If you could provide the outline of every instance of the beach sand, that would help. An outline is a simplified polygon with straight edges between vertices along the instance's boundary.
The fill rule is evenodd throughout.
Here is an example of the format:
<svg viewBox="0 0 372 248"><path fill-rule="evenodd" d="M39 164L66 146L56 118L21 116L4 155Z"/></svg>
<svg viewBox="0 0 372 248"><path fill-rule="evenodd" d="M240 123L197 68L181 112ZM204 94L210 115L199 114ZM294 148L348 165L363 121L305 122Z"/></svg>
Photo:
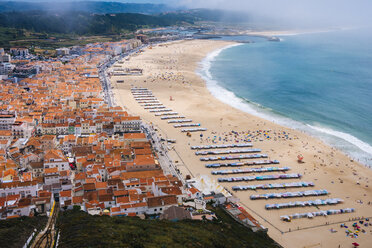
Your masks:
<svg viewBox="0 0 372 248"><path fill-rule="evenodd" d="M178 162L178 168L184 176L189 175L193 176L207 175L214 179L222 176L211 176L212 169L205 168L206 162L199 161L199 157L194 154L195 150L190 150L190 145L212 144L205 138L217 136L217 143L234 143L236 139L240 139L245 135L229 135L232 130L239 132L255 132L259 130L270 130L271 139L266 139L261 135L252 141L253 147L262 149L262 153L268 154L270 159L276 159L280 161L279 167L288 166L292 169L287 173L301 173L304 178L286 180L225 183L221 184L231 191L232 185L248 185L279 182L310 181L315 182L315 187L311 188L246 191L240 191L234 194L254 217L263 225L268 228L268 233L272 238L285 247L352 247L351 243L357 242L363 247L371 247L372 241L372 226L364 227L366 233L360 233L358 238L346 237L345 228L340 228L340 223L345 223L352 229L352 218L367 217L372 217L372 205L367 203L372 200L372 170L350 160L347 156L322 142L301 132L284 127L241 111L223 103L211 95L206 87L205 82L194 72L198 69L200 61L209 53L232 43L223 41L193 40L195 41L179 41L155 46L151 49L147 48L143 53L133 56L121 66L125 68L140 68L144 70L142 76L111 77L113 89L117 104L123 106L131 114L140 115L143 121L154 124L162 136L177 140L176 144L168 145L175 148L170 153L172 160ZM199 138L200 133L192 133L192 138L188 137L178 129L146 110L135 101L130 91L131 85L150 89L157 98L166 106L186 117L193 119L193 123L201 123L202 127L208 128L203 140ZM331 192L329 196L262 200L253 201L248 198L252 194L260 194L273 192L300 191L312 189L325 189ZM333 206L290 208L278 210L265 210L265 204L319 199L338 198L344 199L344 203ZM311 219L296 219L289 223L280 220L280 216L289 214L331 209L350 208L356 208L355 213L349 213ZM303 154L305 163L299 164L297 160L297 154ZM223 136L225 141L218 141L218 136ZM117 80L124 80L124 83L116 83ZM235 176L254 175L258 174L243 174ZM284 137L283 130L288 136ZM174 100L170 102L170 95ZM332 228L338 232L331 232ZM278 174L274 172L265 174Z"/></svg>

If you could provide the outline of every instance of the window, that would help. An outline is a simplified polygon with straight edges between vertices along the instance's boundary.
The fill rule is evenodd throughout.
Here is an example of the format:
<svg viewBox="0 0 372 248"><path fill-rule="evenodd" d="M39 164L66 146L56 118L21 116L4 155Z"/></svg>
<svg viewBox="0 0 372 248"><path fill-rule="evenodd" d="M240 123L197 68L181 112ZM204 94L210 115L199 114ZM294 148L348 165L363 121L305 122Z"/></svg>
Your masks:
<svg viewBox="0 0 372 248"><path fill-rule="evenodd" d="M155 213L157 210L158 209L154 209Z"/></svg>

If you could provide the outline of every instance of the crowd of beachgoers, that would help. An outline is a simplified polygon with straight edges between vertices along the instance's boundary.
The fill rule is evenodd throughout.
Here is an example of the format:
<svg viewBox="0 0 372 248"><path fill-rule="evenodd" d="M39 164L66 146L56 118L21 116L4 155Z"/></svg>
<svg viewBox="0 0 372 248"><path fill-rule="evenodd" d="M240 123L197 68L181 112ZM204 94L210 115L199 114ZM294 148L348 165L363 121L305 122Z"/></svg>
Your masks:
<svg viewBox="0 0 372 248"><path fill-rule="evenodd" d="M158 80L175 81L180 81L184 82L185 78L181 73L165 72L163 73L158 73L150 75L147 79L150 82L157 82Z"/></svg>
<svg viewBox="0 0 372 248"><path fill-rule="evenodd" d="M275 141L288 140L294 140L299 138L297 136L283 130L273 130L269 129L267 130L257 129L259 130L236 131L233 130L229 132L211 132L211 135L206 137L202 137L200 141L207 143L230 142L249 142L258 141L271 140Z"/></svg>

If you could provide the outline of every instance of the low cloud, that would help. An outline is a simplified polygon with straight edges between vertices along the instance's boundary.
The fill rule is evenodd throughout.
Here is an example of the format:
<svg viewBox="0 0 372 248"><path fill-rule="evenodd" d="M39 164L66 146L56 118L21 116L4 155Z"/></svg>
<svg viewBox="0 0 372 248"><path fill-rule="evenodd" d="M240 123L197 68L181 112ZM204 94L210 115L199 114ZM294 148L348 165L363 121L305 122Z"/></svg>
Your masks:
<svg viewBox="0 0 372 248"><path fill-rule="evenodd" d="M270 20L280 21L285 24L308 25L320 26L323 25L335 26L348 25L368 25L372 20L371 9L372 11L372 1L368 0L181 0L177 1L175 0L168 3L176 4L190 8L208 8L241 11L248 13L254 17Z"/></svg>

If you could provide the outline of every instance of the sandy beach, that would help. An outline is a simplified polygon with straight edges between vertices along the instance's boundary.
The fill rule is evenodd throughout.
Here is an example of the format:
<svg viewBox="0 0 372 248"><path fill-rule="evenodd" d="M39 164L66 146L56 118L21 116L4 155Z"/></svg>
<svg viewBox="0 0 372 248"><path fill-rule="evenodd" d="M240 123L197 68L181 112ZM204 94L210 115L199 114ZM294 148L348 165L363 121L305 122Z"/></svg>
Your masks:
<svg viewBox="0 0 372 248"><path fill-rule="evenodd" d="M194 40L192 41L179 41L148 48L140 54L132 56L121 65L124 68L136 68L143 69L143 75L111 77L116 103L127 109L129 113L141 116L144 121L157 127L161 135L178 141L168 147L175 147L170 152L173 161L178 161L178 168L184 176L207 175L214 179L221 177L259 175L259 173L217 176L211 174L212 169L205 168L206 162L200 161L194 150L189 149L191 145L223 144L239 142L243 143L250 138L253 148L260 148L262 153L267 154L269 159L276 159L280 161L280 165L268 165L282 167L287 166L291 169L286 173L299 173L303 175L301 179L278 180L274 181L232 182L220 183L238 197L249 212L263 225L268 228L269 235L284 247L352 247L352 242L357 242L363 247L372 247L372 227L359 224L365 232L358 232L358 239L346 235L346 228L341 228L339 224L344 223L352 230L353 218L372 217L372 186L372 170L355 162L339 151L304 133L281 126L241 111L223 103L211 95L204 82L196 72L202 59L210 52L232 44L224 41ZM188 137L177 128L144 109L134 98L130 90L132 86L148 88L165 106L208 129L200 139L200 132L192 133L192 137ZM274 192L300 191L313 189L324 189L330 192L328 196L259 200L250 200L250 195ZM344 200L342 204L314 207L301 207L276 210L265 210L265 204L321 199L340 198ZM291 189L232 191L231 187L235 185L253 185L267 183L285 183L298 181L312 182L316 185L311 188L295 188ZM295 219L288 223L279 219L282 215L340 208L355 208L355 212L323 217ZM304 156L304 163L297 163L297 157L300 153ZM277 172L268 172L263 175L281 174ZM246 168L268 167L266 166L251 166ZM232 168L216 168L219 170ZM123 79L123 83L116 82Z"/></svg>

